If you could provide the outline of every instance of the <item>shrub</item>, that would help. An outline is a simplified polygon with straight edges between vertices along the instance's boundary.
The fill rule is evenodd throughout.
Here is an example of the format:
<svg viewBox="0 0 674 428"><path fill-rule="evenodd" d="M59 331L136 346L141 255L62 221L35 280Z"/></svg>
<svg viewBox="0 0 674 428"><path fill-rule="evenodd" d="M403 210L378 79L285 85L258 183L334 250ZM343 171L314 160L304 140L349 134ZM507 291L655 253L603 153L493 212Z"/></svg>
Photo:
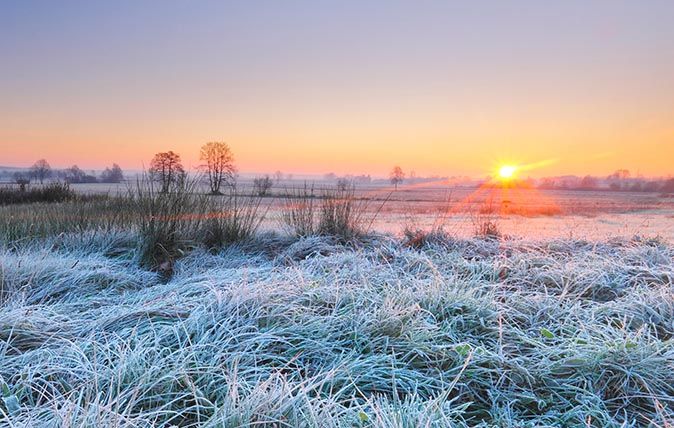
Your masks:
<svg viewBox="0 0 674 428"><path fill-rule="evenodd" d="M341 178L337 180L337 190L342 191L347 191L349 188L354 186L353 182L350 180L346 178Z"/></svg>
<svg viewBox="0 0 674 428"><path fill-rule="evenodd" d="M253 183L253 187L254 191L258 196L263 197L269 195L271 189L273 185L272 179L268 176L263 177L259 177L254 179Z"/></svg>
<svg viewBox="0 0 674 428"><path fill-rule="evenodd" d="M18 172L14 174L14 178L15 182L19 187L20 192L25 192L25 191L27 187L29 183L30 185L30 176L26 174Z"/></svg>

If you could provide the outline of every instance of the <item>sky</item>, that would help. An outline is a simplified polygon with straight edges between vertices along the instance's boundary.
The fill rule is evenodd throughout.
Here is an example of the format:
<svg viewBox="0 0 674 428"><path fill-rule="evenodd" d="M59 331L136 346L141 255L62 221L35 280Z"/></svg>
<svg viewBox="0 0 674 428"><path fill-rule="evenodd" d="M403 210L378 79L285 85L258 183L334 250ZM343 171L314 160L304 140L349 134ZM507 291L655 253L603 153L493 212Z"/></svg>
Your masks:
<svg viewBox="0 0 674 428"><path fill-rule="evenodd" d="M385 175L396 164L419 175L482 176L503 163L527 165L529 176L607 174L620 167L652 177L674 173L674 1L571 0L562 2L522 1L238 1L117 0L113 2L7 0L0 2L0 165L22 166L44 157L55 167L101 168L115 162L128 169L145 168L156 151L178 151L187 167L197 167L199 147L209 141L228 141L241 172L335 173Z"/></svg>

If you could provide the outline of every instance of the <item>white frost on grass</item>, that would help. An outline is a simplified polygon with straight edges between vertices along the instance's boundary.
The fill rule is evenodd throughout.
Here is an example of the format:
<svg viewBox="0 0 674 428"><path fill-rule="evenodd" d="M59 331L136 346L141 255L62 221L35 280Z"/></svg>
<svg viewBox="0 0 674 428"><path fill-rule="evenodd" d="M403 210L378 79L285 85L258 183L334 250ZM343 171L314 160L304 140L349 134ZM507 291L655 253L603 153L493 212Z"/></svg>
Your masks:
<svg viewBox="0 0 674 428"><path fill-rule="evenodd" d="M132 255L114 249L126 241L55 245L51 242L0 251L0 288L3 294L0 318L0 425L29 427L36 426L305 426L309 427L376 426L384 427L521 425L663 426L674 417L674 248L658 241L619 241L599 243L571 241L540 242L481 240L440 241L416 251L384 238L356 248L336 244L327 238L308 238L282 249L276 257L233 247L218 254L197 250L176 263L174 277L167 283L137 266Z"/></svg>

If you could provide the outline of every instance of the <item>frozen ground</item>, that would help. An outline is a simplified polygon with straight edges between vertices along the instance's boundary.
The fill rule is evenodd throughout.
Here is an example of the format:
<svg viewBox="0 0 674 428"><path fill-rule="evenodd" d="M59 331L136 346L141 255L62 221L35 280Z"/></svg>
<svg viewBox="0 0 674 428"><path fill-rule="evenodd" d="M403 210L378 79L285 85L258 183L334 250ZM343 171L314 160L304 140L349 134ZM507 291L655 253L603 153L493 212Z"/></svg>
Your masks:
<svg viewBox="0 0 674 428"><path fill-rule="evenodd" d="M177 262L174 278L164 284L156 274L137 267L133 233L92 234L66 235L0 248L0 425L13 427L286 426L324 427L515 426L669 426L674 417L674 247L660 240L632 238L593 242L575 239L481 240L430 236L422 248L412 248L392 238L374 238L348 247L323 236L303 239L264 238L246 247L233 247L214 255L198 249Z"/></svg>

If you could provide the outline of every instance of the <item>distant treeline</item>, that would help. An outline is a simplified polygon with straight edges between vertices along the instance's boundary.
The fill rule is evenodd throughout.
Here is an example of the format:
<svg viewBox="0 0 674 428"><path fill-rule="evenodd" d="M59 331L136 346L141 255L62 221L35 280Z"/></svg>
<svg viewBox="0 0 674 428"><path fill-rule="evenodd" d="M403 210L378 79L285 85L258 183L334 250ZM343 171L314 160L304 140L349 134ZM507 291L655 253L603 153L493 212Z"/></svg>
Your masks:
<svg viewBox="0 0 674 428"><path fill-rule="evenodd" d="M588 175L584 177L568 176L542 179L537 182L537 187L543 189L578 190L602 190L619 191L642 192L651 192L674 193L674 178L648 179L641 177L632 177L628 170L619 170L614 173L606 177L598 177Z"/></svg>
<svg viewBox="0 0 674 428"><path fill-rule="evenodd" d="M11 170L0 171L0 180L14 182L23 188L32 182L38 182L42 184L47 180L53 180L62 181L68 183L121 183L124 179L124 174L120 166L115 163L98 174L92 171L88 173L75 165L69 168L63 169L52 169L49 163L46 160L42 159L35 162L29 169Z"/></svg>

